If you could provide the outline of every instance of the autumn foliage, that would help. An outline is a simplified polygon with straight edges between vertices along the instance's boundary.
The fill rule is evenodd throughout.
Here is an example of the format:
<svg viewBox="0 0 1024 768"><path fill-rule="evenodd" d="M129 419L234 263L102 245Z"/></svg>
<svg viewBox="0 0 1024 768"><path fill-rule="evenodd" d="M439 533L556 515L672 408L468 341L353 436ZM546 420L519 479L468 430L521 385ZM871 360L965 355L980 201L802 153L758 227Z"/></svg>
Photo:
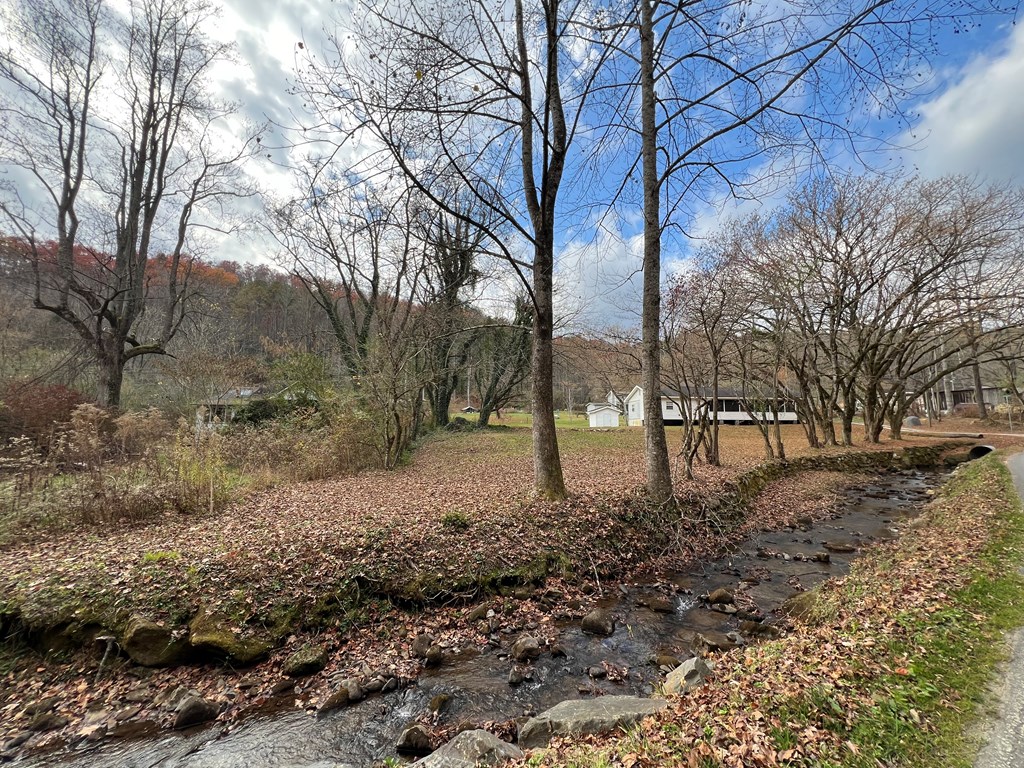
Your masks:
<svg viewBox="0 0 1024 768"><path fill-rule="evenodd" d="M31 438L35 444L43 448L48 446L61 426L68 423L75 408L88 400L82 394L63 385L15 381L7 384L0 394L0 439L5 440L15 437L25 436Z"/></svg>

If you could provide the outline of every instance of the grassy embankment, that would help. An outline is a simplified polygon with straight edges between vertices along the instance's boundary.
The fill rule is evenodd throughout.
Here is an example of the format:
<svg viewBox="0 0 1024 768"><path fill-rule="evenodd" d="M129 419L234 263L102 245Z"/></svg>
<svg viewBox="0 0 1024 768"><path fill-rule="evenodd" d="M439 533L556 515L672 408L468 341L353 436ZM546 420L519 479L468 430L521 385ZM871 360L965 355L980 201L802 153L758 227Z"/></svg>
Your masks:
<svg viewBox="0 0 1024 768"><path fill-rule="evenodd" d="M615 766L689 765L694 767L795 765L828 768L877 768L881 766L971 766L977 745L967 731L980 717L993 674L1005 654L1003 633L1024 623L1024 580L1018 570L1024 554L1024 518L1007 470L994 456L964 466L953 476L921 518L897 542L877 548L858 561L848 578L825 585L812 601L806 624L784 639L721 655L716 661L716 674L711 684L673 701L667 712L620 737L565 742L529 758L530 765Z"/></svg>

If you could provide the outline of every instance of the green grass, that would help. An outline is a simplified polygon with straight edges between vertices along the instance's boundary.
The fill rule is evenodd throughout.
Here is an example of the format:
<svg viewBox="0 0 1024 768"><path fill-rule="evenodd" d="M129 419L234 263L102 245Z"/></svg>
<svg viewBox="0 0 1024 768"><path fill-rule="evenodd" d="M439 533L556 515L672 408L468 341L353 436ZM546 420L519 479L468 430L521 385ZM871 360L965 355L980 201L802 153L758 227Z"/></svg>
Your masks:
<svg viewBox="0 0 1024 768"><path fill-rule="evenodd" d="M838 757L834 765L849 768L875 768L878 764L914 767L970 768L978 746L967 733L978 720L990 695L990 682L1006 655L1004 632L1024 625L1024 580L1018 571L1024 551L1024 518L1007 469L996 458L988 458L964 467L943 491L953 505L946 514L955 514L957 498L969 492L994 473L998 474L1002 498L990 500L1001 506L999 521L988 545L974 564L968 586L950 594L951 605L928 615L907 611L897 613L894 619L903 629L902 638L877 649L895 667L899 659L911 659L904 675L893 673L872 679L866 687L875 705L860 714L846 733L841 712L830 712L826 694L821 693L820 700L806 701L806 720L830 725L859 747L859 754L847 753Z"/></svg>
<svg viewBox="0 0 1024 768"><path fill-rule="evenodd" d="M527 428L532 426L532 414L527 411L519 411L507 410L502 412L500 419L493 412L488 423L492 426L503 426L521 428ZM578 412L572 413L565 411L556 411L555 416L556 429L570 429L589 428L589 420L585 413ZM451 418L461 417L475 424L478 420L479 415L475 413L471 414L464 414L457 410L450 414Z"/></svg>

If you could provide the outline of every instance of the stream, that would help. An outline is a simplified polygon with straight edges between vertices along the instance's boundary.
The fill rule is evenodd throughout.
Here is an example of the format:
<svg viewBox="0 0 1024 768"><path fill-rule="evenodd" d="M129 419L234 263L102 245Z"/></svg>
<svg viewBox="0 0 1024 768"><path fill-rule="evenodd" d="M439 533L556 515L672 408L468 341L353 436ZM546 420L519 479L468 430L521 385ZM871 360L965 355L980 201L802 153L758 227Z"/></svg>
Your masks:
<svg viewBox="0 0 1024 768"><path fill-rule="evenodd" d="M441 694L450 697L441 711L440 722L503 721L543 711L563 700L604 693L650 695L664 676L650 660L660 653L686 659L699 634L713 643L728 644L740 634L742 616L711 609L700 597L722 587L735 591L740 609L762 614L770 626L774 612L785 599L828 578L845 574L861 546L897 536L899 525L918 513L942 478L937 472L901 471L881 474L872 482L845 490L838 515L802 527L759 533L741 542L731 553L661 583L614 587L599 603L617 618L614 635L604 638L583 634L578 622L563 622L558 643L566 651L564 657L546 653L531 665L532 677L514 687L508 681L512 663L500 649L468 650L448 660L442 667L426 670L411 688L371 698L319 718L296 708L248 718L224 736L218 727L95 745L30 759L18 765L113 766L128 768L237 768L260 765L270 768L361 768L395 755L396 738L406 726L429 710L431 700ZM613 671L629 669L624 680L594 679L587 672L603 664ZM655 612L644 604L667 598L672 602ZM741 629L752 634L756 626L747 622Z"/></svg>

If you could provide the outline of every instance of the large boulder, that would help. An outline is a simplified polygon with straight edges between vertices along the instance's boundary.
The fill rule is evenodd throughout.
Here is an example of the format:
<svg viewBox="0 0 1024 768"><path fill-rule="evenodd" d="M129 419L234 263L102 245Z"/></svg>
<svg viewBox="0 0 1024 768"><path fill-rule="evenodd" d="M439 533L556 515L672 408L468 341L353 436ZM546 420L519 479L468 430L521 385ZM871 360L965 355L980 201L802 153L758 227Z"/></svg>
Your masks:
<svg viewBox="0 0 1024 768"><path fill-rule="evenodd" d="M424 768L476 768L476 766L495 766L510 760L519 760L525 755L518 747L503 741L485 730L468 730L461 733L427 757L415 764Z"/></svg>
<svg viewBox="0 0 1024 768"><path fill-rule="evenodd" d="M246 636L235 629L225 617L209 612L205 608L201 608L189 625L190 631L189 642L194 648L224 656L239 665L245 666L254 663L267 655L273 648L271 643L258 637Z"/></svg>
<svg viewBox="0 0 1024 768"><path fill-rule="evenodd" d="M664 684L663 690L665 694L681 694L700 686L711 675L711 667L701 657L694 657L684 662L669 673Z"/></svg>
<svg viewBox="0 0 1024 768"><path fill-rule="evenodd" d="M621 696L605 696L595 699L565 701L529 720L519 732L519 746L525 749L545 746L554 735L574 735L608 733L632 724L665 708L667 704L666 700Z"/></svg>
<svg viewBox="0 0 1024 768"><path fill-rule="evenodd" d="M155 667L171 666L181 661L188 649L188 642L184 637L176 638L170 628L139 616L131 616L123 633L121 645L127 655L136 663L144 666Z"/></svg>
<svg viewBox="0 0 1024 768"><path fill-rule="evenodd" d="M615 625L614 619L609 611L602 609L594 609L583 617L582 622L582 630L586 633L595 635L608 636L612 635L614 631Z"/></svg>
<svg viewBox="0 0 1024 768"><path fill-rule="evenodd" d="M324 669L328 661L328 652L325 646L314 644L306 644L288 657L283 666L283 673L290 677L300 677L314 674Z"/></svg>

